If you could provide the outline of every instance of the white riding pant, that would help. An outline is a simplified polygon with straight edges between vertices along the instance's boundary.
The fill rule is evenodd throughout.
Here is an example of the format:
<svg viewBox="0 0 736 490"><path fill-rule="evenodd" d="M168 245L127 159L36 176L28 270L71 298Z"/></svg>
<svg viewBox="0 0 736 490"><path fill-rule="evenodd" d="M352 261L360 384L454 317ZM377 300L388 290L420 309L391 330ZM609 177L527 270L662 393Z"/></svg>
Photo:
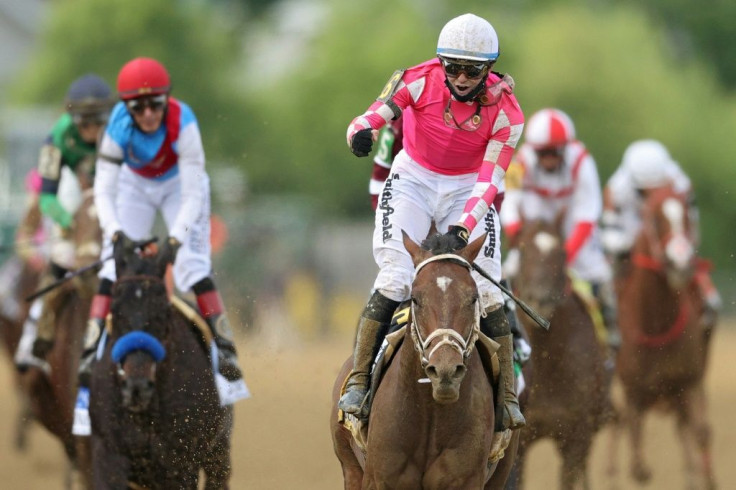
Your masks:
<svg viewBox="0 0 736 490"><path fill-rule="evenodd" d="M415 270L412 260L403 243L402 230L416 243L421 243L427 236L433 220L440 234L446 232L449 226L457 223L465 205L477 180L477 173L458 175L442 175L431 171L414 162L403 149L394 160L391 171L381 190L375 216L375 225L373 239L373 251L375 260L380 269L373 288L393 301L403 301L409 298ZM487 232L486 241L474 261L498 282L501 277L500 226L496 210L492 207L470 235L470 242ZM473 271L473 275L478 287L482 309L503 303L502 292L489 281Z"/></svg>
<svg viewBox="0 0 736 490"><path fill-rule="evenodd" d="M116 201L117 216L123 232L131 239L137 241L150 237L157 211L160 211L168 229L173 226L181 206L181 184L178 176L164 181L157 181L139 176L123 165L119 174ZM205 174L201 181L205 198L199 211L199 215L178 252L173 268L174 281L177 288L183 292L189 291L194 284L211 275L210 222L210 202L209 179ZM107 260L99 275L102 279L115 280L115 260ZM102 259L112 255L113 249L110 236L104 236Z"/></svg>

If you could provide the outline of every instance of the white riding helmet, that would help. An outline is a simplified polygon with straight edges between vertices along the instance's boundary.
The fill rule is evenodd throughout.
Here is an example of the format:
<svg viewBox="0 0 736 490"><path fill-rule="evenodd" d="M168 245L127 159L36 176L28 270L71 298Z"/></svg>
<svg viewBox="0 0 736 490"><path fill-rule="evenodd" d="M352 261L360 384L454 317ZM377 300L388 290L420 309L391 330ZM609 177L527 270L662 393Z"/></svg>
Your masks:
<svg viewBox="0 0 736 490"><path fill-rule="evenodd" d="M444 26L440 33L437 48L437 55L447 58L480 61L495 61L499 55L499 49L498 38L495 30L489 22L473 14L467 13L451 20Z"/></svg>
<svg viewBox="0 0 736 490"><path fill-rule="evenodd" d="M575 139L575 128L573 123L569 116L560 110L552 108L547 108L539 111L532 115L527 124L525 130L525 141L535 149L539 149L557 147L563 146Z"/></svg>
<svg viewBox="0 0 736 490"><path fill-rule="evenodd" d="M622 164L631 174L635 187L639 189L649 189L659 187L665 185L669 181L668 172L668 167L672 161L670 154L663 144L655 140L639 140L629 145L624 153Z"/></svg>

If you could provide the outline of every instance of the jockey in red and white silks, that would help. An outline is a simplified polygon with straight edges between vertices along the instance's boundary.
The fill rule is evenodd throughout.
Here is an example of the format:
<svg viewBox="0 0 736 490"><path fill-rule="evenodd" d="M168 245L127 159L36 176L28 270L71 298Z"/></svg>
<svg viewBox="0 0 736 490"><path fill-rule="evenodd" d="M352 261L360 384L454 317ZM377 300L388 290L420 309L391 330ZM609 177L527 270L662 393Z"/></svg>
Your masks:
<svg viewBox="0 0 736 490"><path fill-rule="evenodd" d="M518 233L523 219L530 220L540 219L549 222L555 222L559 214L563 213L562 228L568 265L578 277L594 283L609 281L611 277L611 269L603 252L598 235L597 224L602 212L602 201L600 181L595 160L581 141L572 138L560 148L560 159L556 168L549 170L542 166L535 147L526 141L521 147L516 156L512 173L519 172L518 185L508 184L505 203L500 217L504 232L512 238ZM513 277L515 267L508 261L505 271ZM534 115L527 129L532 126Z"/></svg>
<svg viewBox="0 0 736 490"><path fill-rule="evenodd" d="M493 203L523 127L523 114L506 79L495 73L489 73L485 85L487 104L460 102L455 100L445 84L445 72L439 59L433 59L403 72L395 87L388 86L384 91L391 91L390 99L375 101L364 114L355 118L349 127L347 136L349 143L358 131L366 128L379 129L395 116L394 107L402 112L404 120L403 150L397 155L379 196L373 244L375 257L380 269L374 288L397 302L407 299L414 270L412 262L402 243L401 230L406 231L413 240L421 241L426 235L433 220L440 232L457 223L469 230L471 240L488 231L488 242L476 262L496 279L500 280L500 229ZM476 276L484 308L503 301L500 291L488 281Z"/></svg>

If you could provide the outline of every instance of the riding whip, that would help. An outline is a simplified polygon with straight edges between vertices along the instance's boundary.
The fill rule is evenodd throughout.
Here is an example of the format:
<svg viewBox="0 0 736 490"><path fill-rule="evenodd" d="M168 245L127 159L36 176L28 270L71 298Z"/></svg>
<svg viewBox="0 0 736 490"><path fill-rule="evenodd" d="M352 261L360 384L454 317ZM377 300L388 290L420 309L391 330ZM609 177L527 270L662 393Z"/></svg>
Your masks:
<svg viewBox="0 0 736 490"><path fill-rule="evenodd" d="M525 313L541 327L548 331L550 326L549 321L545 319L520 299L513 294L510 290L502 285L497 281L493 279L490 275L474 262L472 264L473 269L477 271L480 275L487 279L496 286L504 293L510 297Z"/></svg>
<svg viewBox="0 0 736 490"><path fill-rule="evenodd" d="M112 254L105 258L101 259L94 263L76 270L72 272L68 272L64 277L33 293L25 298L28 303L65 283L69 280L91 270L98 268L106 261L114 258L114 254ZM149 245L158 241L157 236L143 241L138 242L136 246L141 249Z"/></svg>

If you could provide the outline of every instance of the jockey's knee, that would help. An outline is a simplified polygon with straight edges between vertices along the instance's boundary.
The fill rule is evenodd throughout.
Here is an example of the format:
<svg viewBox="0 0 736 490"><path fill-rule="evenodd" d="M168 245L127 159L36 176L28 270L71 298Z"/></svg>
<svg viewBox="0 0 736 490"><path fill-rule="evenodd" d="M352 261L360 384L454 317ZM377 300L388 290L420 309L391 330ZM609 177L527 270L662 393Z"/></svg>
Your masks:
<svg viewBox="0 0 736 490"><path fill-rule="evenodd" d="M387 298L399 302L404 301L410 297L411 285L413 279L414 269L413 263L407 253L392 249L384 249L376 254L377 262L380 269L374 284L374 289Z"/></svg>

